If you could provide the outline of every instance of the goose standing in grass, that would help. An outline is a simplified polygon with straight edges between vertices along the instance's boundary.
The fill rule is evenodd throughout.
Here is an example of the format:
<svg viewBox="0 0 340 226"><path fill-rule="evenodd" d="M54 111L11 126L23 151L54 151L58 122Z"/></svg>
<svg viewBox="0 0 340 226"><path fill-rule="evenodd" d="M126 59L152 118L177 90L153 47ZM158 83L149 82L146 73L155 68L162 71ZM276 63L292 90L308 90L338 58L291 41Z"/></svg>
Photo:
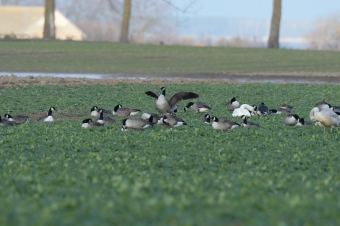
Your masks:
<svg viewBox="0 0 340 226"><path fill-rule="evenodd" d="M7 126L11 126L18 125L21 124L14 121L11 121L4 119L0 116L0 125Z"/></svg>
<svg viewBox="0 0 340 226"><path fill-rule="evenodd" d="M225 118L223 119L218 119L219 118L215 117L216 116L212 117L212 128L216 130L222 130L220 131L230 130L236 128L240 126L241 125L237 123L229 120Z"/></svg>
<svg viewBox="0 0 340 226"><path fill-rule="evenodd" d="M211 107L210 106L203 102L189 102L186 106L185 108L184 106L184 111L186 111L190 108L194 110L196 113L209 112L207 111L211 109Z"/></svg>
<svg viewBox="0 0 340 226"><path fill-rule="evenodd" d="M314 107L311 111L311 113L310 114L314 116L315 121L319 123L319 125L320 125L324 127L324 133L326 133L326 127L330 127L330 132L332 132L332 130L335 126L336 127L340 126L340 116L336 114L333 110L329 109L325 108L327 109L320 110L319 107Z"/></svg>
<svg viewBox="0 0 340 226"><path fill-rule="evenodd" d="M263 102L257 107L256 112L256 114L260 116L261 115L267 115L269 114L269 110L268 106L266 106Z"/></svg>
<svg viewBox="0 0 340 226"><path fill-rule="evenodd" d="M185 121L182 119L174 115L168 114L167 114L163 116L161 120L163 124L169 127L173 128L178 127L183 125L187 125Z"/></svg>
<svg viewBox="0 0 340 226"><path fill-rule="evenodd" d="M5 118L9 121L13 121L17 123L24 123L29 121L29 116L21 115L16 115L12 116L9 114L5 114L4 117Z"/></svg>
<svg viewBox="0 0 340 226"><path fill-rule="evenodd" d="M82 121L82 128L87 128L85 129L89 128L101 126L104 126L104 124L99 122L93 122L91 118L88 118Z"/></svg>
<svg viewBox="0 0 340 226"><path fill-rule="evenodd" d="M299 116L296 114L294 114L290 113L292 114L287 114L287 115L284 119L284 124L287 126L294 126L298 125L299 120Z"/></svg>
<svg viewBox="0 0 340 226"><path fill-rule="evenodd" d="M229 101L227 102L226 106L227 110L231 112L233 111L241 105L239 103L236 99L236 97L234 97Z"/></svg>
<svg viewBox="0 0 340 226"><path fill-rule="evenodd" d="M210 124L211 120L211 118L209 114L205 114L204 118L203 119L203 123Z"/></svg>
<svg viewBox="0 0 340 226"><path fill-rule="evenodd" d="M49 122L53 122L54 120L53 115L52 117L52 112L55 111L57 111L55 107L50 107L48 112L47 115L41 117L36 120L38 121Z"/></svg>
<svg viewBox="0 0 340 226"><path fill-rule="evenodd" d="M242 104L240 107L235 109L232 114L233 117L241 116L245 115L246 116L251 116L252 114L256 114L255 107L257 106L251 106L247 104Z"/></svg>
<svg viewBox="0 0 340 226"><path fill-rule="evenodd" d="M122 122L122 131L133 130L143 130L147 128L152 126L153 117L151 114L148 120L144 120L144 119L139 117L131 118L124 119Z"/></svg>
<svg viewBox="0 0 340 226"><path fill-rule="evenodd" d="M124 116L132 116L137 114L141 111L138 109L126 107L122 107L122 106L123 105L119 104L117 105L116 105L113 111L112 110L113 115Z"/></svg>
<svg viewBox="0 0 340 226"><path fill-rule="evenodd" d="M148 91L144 93L146 94L157 99L156 104L157 110L158 110L160 114L164 115L168 113L172 113L173 111L177 109L177 105L180 101L189 99L198 98L199 96L198 94L191 92L181 91L174 94L168 99L165 98L166 92L165 86L161 88L162 93L160 95L152 91Z"/></svg>
<svg viewBox="0 0 340 226"><path fill-rule="evenodd" d="M248 121L246 116L244 115L240 117L244 120L243 121L241 124L242 126L247 127L256 126L254 127L259 127L259 124L254 122Z"/></svg>
<svg viewBox="0 0 340 226"><path fill-rule="evenodd" d="M157 115L159 114L153 113L149 113L145 112L147 113L143 113L141 117L143 119L148 121L151 115L153 117L152 124L159 124L161 119L161 116Z"/></svg>

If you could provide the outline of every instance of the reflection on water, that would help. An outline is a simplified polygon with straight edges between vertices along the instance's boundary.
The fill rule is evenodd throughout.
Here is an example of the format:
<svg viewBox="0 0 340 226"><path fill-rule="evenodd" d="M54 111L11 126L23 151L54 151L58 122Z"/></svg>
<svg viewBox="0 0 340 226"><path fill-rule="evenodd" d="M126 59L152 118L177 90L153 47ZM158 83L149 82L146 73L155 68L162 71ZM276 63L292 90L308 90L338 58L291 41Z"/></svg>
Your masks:
<svg viewBox="0 0 340 226"><path fill-rule="evenodd" d="M136 78L140 79L155 78L165 78L169 80L175 79L177 77L152 76L133 74L101 74L79 73L53 73L21 72L0 72L0 76L3 75L7 75L9 76L13 74L19 77L23 77L32 76L36 77L41 76L64 78L90 78L94 79L107 78L126 79L127 78L132 79L136 79ZM218 79L214 78L214 80L232 81L239 82L253 82L276 83L330 83L327 81L319 77L314 79L310 78L306 79L280 78L267 78L269 77L263 78L258 77L256 78L249 77L243 76L245 77L232 77L228 78L228 77ZM204 80L204 78L186 78L188 80ZM332 81L332 83L340 83L336 81ZM210 77L206 79L211 79Z"/></svg>

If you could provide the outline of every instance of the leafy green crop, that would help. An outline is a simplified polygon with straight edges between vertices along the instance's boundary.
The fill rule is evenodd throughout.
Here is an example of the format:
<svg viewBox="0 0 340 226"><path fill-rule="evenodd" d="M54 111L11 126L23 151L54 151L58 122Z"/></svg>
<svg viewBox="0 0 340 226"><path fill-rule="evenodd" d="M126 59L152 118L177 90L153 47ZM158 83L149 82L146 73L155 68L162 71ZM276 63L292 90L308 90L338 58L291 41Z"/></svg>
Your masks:
<svg viewBox="0 0 340 226"><path fill-rule="evenodd" d="M117 103L155 113L155 100L143 93L148 90L159 91L160 86L151 84L120 84L114 85L63 86L35 86L0 90L1 100L0 110L4 115L9 109L14 114L21 113L35 116L47 111L50 106L55 106L58 110L54 115L57 121L50 123L39 123L34 121L13 127L0 126L0 201L0 225L280 225L340 225L340 173L339 129L324 134L320 126L311 126L287 128L283 123L284 115L272 115L265 117L252 117L248 119L260 124L260 128L238 128L228 132L214 131L212 127L201 122L204 114L197 114L192 111L182 112L188 101L180 102L178 116L184 119L188 125L173 129L158 126L142 131L121 132L121 117L115 117L118 123L98 128L81 129L81 120L89 117L91 107L95 105L111 110ZM235 95L240 103L257 104L263 102L271 108L276 108L285 103L292 105L295 113L307 120L311 107L323 99L334 105L339 105L340 90L338 85L284 84L203 84L166 84L168 96L177 91L186 90L200 93L200 99L212 106L211 115L229 118L241 123L240 118L232 118L225 108L225 103Z"/></svg>

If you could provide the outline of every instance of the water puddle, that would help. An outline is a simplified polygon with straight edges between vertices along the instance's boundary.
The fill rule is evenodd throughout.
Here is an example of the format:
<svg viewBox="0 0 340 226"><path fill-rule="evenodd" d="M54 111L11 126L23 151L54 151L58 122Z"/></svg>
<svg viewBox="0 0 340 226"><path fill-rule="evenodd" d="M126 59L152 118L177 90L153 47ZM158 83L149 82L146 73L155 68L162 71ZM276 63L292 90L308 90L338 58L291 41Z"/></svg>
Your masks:
<svg viewBox="0 0 340 226"><path fill-rule="evenodd" d="M291 76L283 77L279 77L275 76L271 77L266 76L264 77L259 76L255 77L249 76L250 77L244 76L240 77L232 76L233 77L210 78L192 78L194 77L186 78L182 78L180 79L193 80L203 80L207 79L212 80L217 80L246 83L249 82L277 83L314 83L318 84L327 83L340 83L340 78L335 77L330 79L327 77L323 77L295 78ZM177 78L176 76L172 77L156 76L152 75L148 76L147 75L129 74L102 74L80 73L49 73L41 72L43 73L33 72L0 72L0 76L3 75L7 75L9 76L13 74L19 77L23 77L32 76L36 77L40 76L44 77L71 78L84 78L99 79L104 78L127 79L125 78L132 79L140 79L155 78L160 79L158 78L170 80Z"/></svg>

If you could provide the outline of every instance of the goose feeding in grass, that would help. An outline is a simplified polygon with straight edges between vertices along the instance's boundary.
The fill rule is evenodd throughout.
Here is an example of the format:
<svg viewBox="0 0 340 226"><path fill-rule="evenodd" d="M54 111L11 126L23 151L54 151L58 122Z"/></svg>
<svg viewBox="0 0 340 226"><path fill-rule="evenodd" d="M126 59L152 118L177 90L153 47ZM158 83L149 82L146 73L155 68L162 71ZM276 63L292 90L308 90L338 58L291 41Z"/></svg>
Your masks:
<svg viewBox="0 0 340 226"><path fill-rule="evenodd" d="M284 124L287 126L294 126L298 125L299 120L299 116L296 114L294 114L290 113L292 114L287 114L285 118L284 119Z"/></svg>
<svg viewBox="0 0 340 226"><path fill-rule="evenodd" d="M240 126L241 125L237 123L229 120L225 118L223 119L217 119L219 118L215 117L216 116L212 117L212 128L216 130L220 130L222 131L234 129Z"/></svg>
<svg viewBox="0 0 340 226"><path fill-rule="evenodd" d="M158 94L152 91L148 91L144 93L146 94L157 99L156 104L157 110L158 110L160 114L165 115L165 114L174 112L177 108L177 105L180 101L189 99L198 98L199 96L198 94L191 92L181 91L174 94L168 99L165 98L166 92L165 86L161 88L162 93Z"/></svg>
<svg viewBox="0 0 340 226"><path fill-rule="evenodd" d="M207 111L211 109L211 107L210 106L203 102L189 102L186 106L185 108L184 106L184 111L186 111L190 108L194 110L196 113L209 112Z"/></svg>
<svg viewBox="0 0 340 226"><path fill-rule="evenodd" d="M139 117L131 118L124 119L122 122L122 131L133 130L143 130L152 126L153 117L151 114L148 120L144 120L144 119Z"/></svg>
<svg viewBox="0 0 340 226"><path fill-rule="evenodd" d="M104 124L99 122L93 122L91 118L86 118L88 119L84 119L82 122L82 128L86 128L86 129L94 127L104 126Z"/></svg>
<svg viewBox="0 0 340 226"><path fill-rule="evenodd" d="M236 99L236 97L234 97L229 101L227 102L226 107L228 111L233 111L241 105L239 103Z"/></svg>
<svg viewBox="0 0 340 226"><path fill-rule="evenodd" d="M137 114L141 111L138 109L128 107L124 107L120 104L119 104L115 106L113 111L112 112L113 115L124 116L132 116Z"/></svg>
<svg viewBox="0 0 340 226"><path fill-rule="evenodd" d="M316 106L313 107L317 107L320 111L324 109L328 109L332 107L331 105L324 100L322 101L321 101L314 105Z"/></svg>
<svg viewBox="0 0 340 226"><path fill-rule="evenodd" d="M10 121L6 119L3 119L0 115L0 125L7 126L11 126L18 125L21 124L14 121Z"/></svg>
<svg viewBox="0 0 340 226"><path fill-rule="evenodd" d="M233 117L241 116L245 115L246 116L251 116L252 114L256 114L255 110L255 106L251 106L247 104L242 104L240 107L235 109L232 114Z"/></svg>
<svg viewBox="0 0 340 226"><path fill-rule="evenodd" d="M268 106L266 106L263 102L257 107L256 112L256 114L260 116L261 115L267 115L269 114L269 110Z"/></svg>
<svg viewBox="0 0 340 226"><path fill-rule="evenodd" d="M161 119L162 123L167 126L172 128L179 127L183 125L187 125L185 121L182 119L174 115L168 114L164 115Z"/></svg>
<svg viewBox="0 0 340 226"><path fill-rule="evenodd" d="M210 124L211 120L211 118L209 114L205 114L204 118L203 119L203 123Z"/></svg>
<svg viewBox="0 0 340 226"><path fill-rule="evenodd" d="M243 121L241 124L242 126L247 127L256 126L254 127L259 127L259 124L254 122L248 121L246 116L244 115L240 117L244 120Z"/></svg>
<svg viewBox="0 0 340 226"><path fill-rule="evenodd" d="M21 115L13 115L13 116L9 114L5 114L4 117L5 118L9 121L13 121L17 123L21 123L28 122L29 120L29 116Z"/></svg>
<svg viewBox="0 0 340 226"><path fill-rule="evenodd" d="M298 125L303 126L308 126L313 124L313 123L309 121L305 121L304 118L299 118L298 121Z"/></svg>
<svg viewBox="0 0 340 226"><path fill-rule="evenodd" d="M332 132L332 130L335 126L336 127L340 126L340 116L336 114L333 110L329 109L325 108L327 109L319 110L319 108L318 107L314 107L311 111L311 113L310 114L314 116L315 121L319 123L319 125L323 126L324 128L324 133L326 133L326 127L330 127L330 132Z"/></svg>
<svg viewBox="0 0 340 226"><path fill-rule="evenodd" d="M55 107L50 107L48 112L47 115L41 117L37 119L37 121L48 122L53 122L54 120L53 115L52 117L52 112L55 111L57 111Z"/></svg>
<svg viewBox="0 0 340 226"><path fill-rule="evenodd" d="M161 120L161 116L157 115L159 114L153 113L149 113L145 112L147 113L143 113L141 117L141 118L145 120L149 120L150 116L152 116L153 117L152 124L159 124L159 120Z"/></svg>

